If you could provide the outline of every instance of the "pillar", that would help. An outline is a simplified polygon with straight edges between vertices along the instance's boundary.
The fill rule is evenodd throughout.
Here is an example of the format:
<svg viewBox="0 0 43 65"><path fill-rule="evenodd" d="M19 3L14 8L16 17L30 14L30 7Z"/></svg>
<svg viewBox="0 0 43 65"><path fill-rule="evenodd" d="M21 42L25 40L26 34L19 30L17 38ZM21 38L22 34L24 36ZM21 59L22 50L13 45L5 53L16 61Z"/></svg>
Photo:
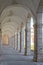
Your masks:
<svg viewBox="0 0 43 65"><path fill-rule="evenodd" d="M2 35L1 26L1 22L0 25L0 56L2 51L1 49L2 41Z"/></svg>
<svg viewBox="0 0 43 65"><path fill-rule="evenodd" d="M21 23L20 30L20 53L22 50L22 31L23 23Z"/></svg>
<svg viewBox="0 0 43 65"><path fill-rule="evenodd" d="M25 43L24 41L26 39L24 37L25 29L26 28L22 27L21 36L21 52L24 56L25 46L24 47Z"/></svg>
<svg viewBox="0 0 43 65"><path fill-rule="evenodd" d="M42 52L43 48L43 44L42 40L43 34L42 36L43 32L42 34L42 27L43 29L42 24L42 20L43 22L42 17L42 12L40 13L39 11L37 14L37 19L35 24L34 25L34 41L35 39L34 44L34 61L37 62L38 61L42 61L43 57L43 50Z"/></svg>
<svg viewBox="0 0 43 65"><path fill-rule="evenodd" d="M20 32L18 32L18 50L20 53Z"/></svg>
<svg viewBox="0 0 43 65"><path fill-rule="evenodd" d="M24 55L27 55L27 25L26 23L25 35L25 50Z"/></svg>
<svg viewBox="0 0 43 65"><path fill-rule="evenodd" d="M15 35L15 51L16 49L16 33Z"/></svg>
<svg viewBox="0 0 43 65"><path fill-rule="evenodd" d="M37 40L38 48L37 46L38 50L38 57L37 61L42 61L43 57L43 44L42 40L43 34L42 32L43 26L42 27L43 22L42 17L42 13L38 12L37 15Z"/></svg>
<svg viewBox="0 0 43 65"><path fill-rule="evenodd" d="M31 17L27 19L27 55L31 55L31 26L30 25L31 21Z"/></svg>
<svg viewBox="0 0 43 65"><path fill-rule="evenodd" d="M15 48L17 51L18 47L18 35L16 31L15 36Z"/></svg>
<svg viewBox="0 0 43 65"><path fill-rule="evenodd" d="M17 51L18 49L18 31L17 33Z"/></svg>
<svg viewBox="0 0 43 65"><path fill-rule="evenodd" d="M16 32L15 34L15 51L17 47L17 41Z"/></svg>
<svg viewBox="0 0 43 65"><path fill-rule="evenodd" d="M15 37L15 49L18 50L18 32L16 32Z"/></svg>
<svg viewBox="0 0 43 65"><path fill-rule="evenodd" d="M20 32L20 53L21 51L21 30Z"/></svg>
<svg viewBox="0 0 43 65"><path fill-rule="evenodd" d="M12 36L12 46L14 49L14 36Z"/></svg>
<svg viewBox="0 0 43 65"><path fill-rule="evenodd" d="M36 62L37 62L37 56L38 58L37 53L38 53L37 42L37 24L38 23L34 24L34 56L33 61Z"/></svg>
<svg viewBox="0 0 43 65"><path fill-rule="evenodd" d="M31 53L31 41L30 43L31 39L31 34L30 36L31 32L30 33L31 29L30 26L31 18L32 17L28 18L27 19L25 29L25 53L23 54L28 55L32 54Z"/></svg>
<svg viewBox="0 0 43 65"><path fill-rule="evenodd" d="M14 36L14 50L15 48L15 34Z"/></svg>

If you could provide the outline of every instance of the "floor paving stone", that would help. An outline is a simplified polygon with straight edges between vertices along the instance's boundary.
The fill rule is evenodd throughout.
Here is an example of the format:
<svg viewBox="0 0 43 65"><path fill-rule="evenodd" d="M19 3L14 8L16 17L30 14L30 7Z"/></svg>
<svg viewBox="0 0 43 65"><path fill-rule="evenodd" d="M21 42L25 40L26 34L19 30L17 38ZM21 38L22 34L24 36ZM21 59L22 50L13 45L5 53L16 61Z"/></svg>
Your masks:
<svg viewBox="0 0 43 65"><path fill-rule="evenodd" d="M43 65L43 63L40 63L32 62L32 58L34 57L30 56L24 56L19 53L17 53L19 52L15 50L9 46L2 46L1 50L0 61L0 65Z"/></svg>

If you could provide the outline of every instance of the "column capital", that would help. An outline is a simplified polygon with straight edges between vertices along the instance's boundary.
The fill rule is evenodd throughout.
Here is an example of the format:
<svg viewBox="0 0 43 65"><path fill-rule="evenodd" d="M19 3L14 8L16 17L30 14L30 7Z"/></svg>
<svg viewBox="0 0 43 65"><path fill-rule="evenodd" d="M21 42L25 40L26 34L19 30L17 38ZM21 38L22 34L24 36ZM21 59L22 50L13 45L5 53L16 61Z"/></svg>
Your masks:
<svg viewBox="0 0 43 65"><path fill-rule="evenodd" d="M38 24L34 24L33 27L36 27L37 25Z"/></svg>
<svg viewBox="0 0 43 65"><path fill-rule="evenodd" d="M41 27L43 26L43 24L34 24L33 27L35 28L38 27L36 28Z"/></svg>

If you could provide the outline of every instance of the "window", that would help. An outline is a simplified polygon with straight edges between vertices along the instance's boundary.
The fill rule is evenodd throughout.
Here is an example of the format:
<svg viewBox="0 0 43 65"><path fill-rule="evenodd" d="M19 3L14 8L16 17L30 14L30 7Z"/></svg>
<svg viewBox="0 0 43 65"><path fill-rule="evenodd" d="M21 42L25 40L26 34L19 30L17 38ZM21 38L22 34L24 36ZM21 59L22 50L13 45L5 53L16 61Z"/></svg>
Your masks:
<svg viewBox="0 0 43 65"><path fill-rule="evenodd" d="M33 22L33 18L31 16L31 50L34 50L34 31Z"/></svg>

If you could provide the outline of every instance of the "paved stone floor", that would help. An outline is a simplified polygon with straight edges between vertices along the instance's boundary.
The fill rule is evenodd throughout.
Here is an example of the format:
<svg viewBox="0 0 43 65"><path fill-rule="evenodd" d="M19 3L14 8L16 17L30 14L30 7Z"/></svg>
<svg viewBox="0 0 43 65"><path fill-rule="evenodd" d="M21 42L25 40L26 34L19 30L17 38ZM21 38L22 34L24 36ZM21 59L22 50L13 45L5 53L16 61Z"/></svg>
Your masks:
<svg viewBox="0 0 43 65"><path fill-rule="evenodd" d="M9 46L2 46L0 50L1 51L0 54L0 65L43 65L43 63L40 63L32 62L32 58L34 57L30 56L24 56L19 53Z"/></svg>

